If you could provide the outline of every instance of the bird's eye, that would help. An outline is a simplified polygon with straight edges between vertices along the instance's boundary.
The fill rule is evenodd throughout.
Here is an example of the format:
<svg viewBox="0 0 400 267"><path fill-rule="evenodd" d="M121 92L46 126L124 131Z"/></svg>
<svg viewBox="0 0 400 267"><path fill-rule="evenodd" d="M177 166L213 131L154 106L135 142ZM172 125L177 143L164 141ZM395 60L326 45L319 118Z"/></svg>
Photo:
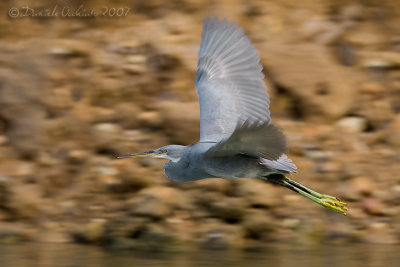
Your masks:
<svg viewBox="0 0 400 267"><path fill-rule="evenodd" d="M163 154L167 154L168 151L165 149L160 152Z"/></svg>

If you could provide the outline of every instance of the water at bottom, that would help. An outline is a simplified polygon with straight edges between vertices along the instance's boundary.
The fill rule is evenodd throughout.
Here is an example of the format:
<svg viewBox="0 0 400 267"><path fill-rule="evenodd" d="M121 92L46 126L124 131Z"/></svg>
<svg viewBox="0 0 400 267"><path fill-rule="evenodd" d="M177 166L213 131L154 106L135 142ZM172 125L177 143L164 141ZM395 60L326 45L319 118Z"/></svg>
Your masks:
<svg viewBox="0 0 400 267"><path fill-rule="evenodd" d="M233 251L231 250L223 251L193 250L189 252L165 253L147 253L131 251L110 251L98 247L67 244L36 244L0 245L0 266L15 267L69 267L86 266L106 267L159 266L172 266L176 267L191 266L243 266L247 267L266 266L282 267L293 266L304 266L311 267L324 266L367 267L390 266L400 266L400 247L392 245L366 245L362 244L350 245L324 245L311 247L273 243L262 251L256 252Z"/></svg>

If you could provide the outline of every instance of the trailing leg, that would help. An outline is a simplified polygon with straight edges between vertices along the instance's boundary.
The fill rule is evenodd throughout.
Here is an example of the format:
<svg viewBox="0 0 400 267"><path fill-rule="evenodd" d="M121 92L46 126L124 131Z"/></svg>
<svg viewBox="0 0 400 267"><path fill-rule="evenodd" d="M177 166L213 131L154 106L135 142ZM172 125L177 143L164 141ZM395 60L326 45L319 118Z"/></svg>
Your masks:
<svg viewBox="0 0 400 267"><path fill-rule="evenodd" d="M279 174L271 174L260 179L262 179L285 187L304 196L326 208L345 215L347 210L346 203L340 201L336 198L328 195L321 194L310 189L290 179L283 175Z"/></svg>

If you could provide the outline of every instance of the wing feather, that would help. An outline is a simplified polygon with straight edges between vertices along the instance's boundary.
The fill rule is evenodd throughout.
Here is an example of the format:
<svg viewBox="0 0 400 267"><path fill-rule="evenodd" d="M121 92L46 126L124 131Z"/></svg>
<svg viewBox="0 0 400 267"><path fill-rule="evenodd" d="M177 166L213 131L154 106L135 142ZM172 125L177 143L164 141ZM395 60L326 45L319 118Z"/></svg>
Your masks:
<svg viewBox="0 0 400 267"><path fill-rule="evenodd" d="M252 124L247 120L243 125L237 127L230 137L218 143L212 147L206 152L206 156L211 157L222 157L231 156L239 154L243 154L259 158L263 158L272 161L276 161L287 151L286 140L282 132L274 124L266 123L260 125Z"/></svg>
<svg viewBox="0 0 400 267"><path fill-rule="evenodd" d="M200 137L200 141L211 141L218 142L230 136L235 130L237 125L243 125L245 121L261 124L268 124L270 120L269 100L263 80L262 67L258 56L248 37L244 35L242 29L236 27L236 23L228 24L226 19L219 21L216 17L204 20L202 38L200 47L197 71L195 83L199 97L201 118Z"/></svg>
<svg viewBox="0 0 400 267"><path fill-rule="evenodd" d="M285 154L281 154L283 155L277 160L275 161L268 160L264 158L261 158L260 161L261 164L279 170L288 172L292 172L296 173L297 172L297 168L290 158L288 158Z"/></svg>

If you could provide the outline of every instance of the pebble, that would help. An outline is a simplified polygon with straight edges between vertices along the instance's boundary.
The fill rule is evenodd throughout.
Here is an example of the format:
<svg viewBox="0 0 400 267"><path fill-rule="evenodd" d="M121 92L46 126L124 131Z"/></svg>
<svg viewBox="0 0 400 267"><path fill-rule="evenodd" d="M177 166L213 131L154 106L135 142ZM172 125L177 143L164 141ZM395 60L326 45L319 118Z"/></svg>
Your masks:
<svg viewBox="0 0 400 267"><path fill-rule="evenodd" d="M253 211L247 213L242 223L241 224L246 232L247 237L254 238L252 239L264 240L268 239L269 234L274 230L273 221L275 220L261 210L251 210Z"/></svg>
<svg viewBox="0 0 400 267"><path fill-rule="evenodd" d="M385 229L387 228L382 229L380 228L381 226L380 225L378 229L370 229L367 233L362 236L362 240L365 242L373 244L390 245L394 245L399 243L399 239L396 235L392 229Z"/></svg>
<svg viewBox="0 0 400 267"><path fill-rule="evenodd" d="M342 184L341 184L339 188L340 188L341 194L345 199L355 201L360 200L364 197L366 196L370 196L374 193L377 188L377 185L375 181L369 177L365 176L360 176L358 177L354 177Z"/></svg>
<svg viewBox="0 0 400 267"><path fill-rule="evenodd" d="M160 116L159 112L152 111L148 111L146 112L142 112L137 115L137 118L141 124L146 126L149 127L155 127L159 128L161 126L162 122L161 116Z"/></svg>
<svg viewBox="0 0 400 267"><path fill-rule="evenodd" d="M301 224L301 220L296 218L287 218L283 220L282 225L287 228L294 229L298 228Z"/></svg>
<svg viewBox="0 0 400 267"><path fill-rule="evenodd" d="M392 67L393 64L389 61L380 59L367 59L363 61L362 65L367 68L384 69Z"/></svg>
<svg viewBox="0 0 400 267"><path fill-rule="evenodd" d="M139 126L138 120L136 116L138 114L142 111L140 109L136 104L128 102L124 102L122 103L116 104L116 105L113 109L115 110L116 114L116 120L124 129L137 130L138 130Z"/></svg>
<svg viewBox="0 0 400 267"><path fill-rule="evenodd" d="M112 192L118 192L123 191L123 185L121 181L117 178L114 176L103 176L99 178L99 181L104 185L106 189Z"/></svg>
<svg viewBox="0 0 400 267"><path fill-rule="evenodd" d="M100 124L96 124L93 126L95 130L99 132L111 134L112 133L118 132L120 130L119 125L111 123L98 123Z"/></svg>
<svg viewBox="0 0 400 267"><path fill-rule="evenodd" d="M122 131L121 127L117 124L113 123L98 123L93 126L93 138L92 140L95 146L99 149L116 149L118 145L122 135Z"/></svg>
<svg viewBox="0 0 400 267"><path fill-rule="evenodd" d="M381 94L385 92L385 88L380 83L371 81L372 82L368 82L361 84L360 88L361 90L361 92L370 94L375 95Z"/></svg>
<svg viewBox="0 0 400 267"><path fill-rule="evenodd" d="M377 189L377 185L375 181L372 178L364 176L360 176L362 177L356 177L349 180L348 185L354 193L364 195L372 195L373 192Z"/></svg>
<svg viewBox="0 0 400 267"><path fill-rule="evenodd" d="M364 15L365 9L361 3L357 3L355 4L351 4L347 6L344 7L341 12L341 15L344 20L358 20L362 19Z"/></svg>
<svg viewBox="0 0 400 267"><path fill-rule="evenodd" d="M150 217L156 219L161 219L165 218L171 214L180 196L176 189L168 187L149 187L151 188L146 188L140 191L137 196L129 201L131 207L130 210L130 214L136 216Z"/></svg>
<svg viewBox="0 0 400 267"><path fill-rule="evenodd" d="M388 224L384 222L372 222L374 223L370 223L369 226L372 229L378 230L382 230L389 229L390 228Z"/></svg>
<svg viewBox="0 0 400 267"><path fill-rule="evenodd" d="M245 212L246 205L245 204L241 198L235 198L229 197L231 198L226 198L222 199L217 202L213 203L211 203L209 210L210 210L212 215L216 217L220 218L228 222L233 223L240 221L244 216Z"/></svg>
<svg viewBox="0 0 400 267"><path fill-rule="evenodd" d="M79 229L73 233L73 237L77 243L93 243L100 242L103 237L104 237L105 231L105 226L107 222L105 219L97 218L99 219L93 219L88 223L84 225Z"/></svg>
<svg viewBox="0 0 400 267"><path fill-rule="evenodd" d="M230 249L239 248L243 245L242 242L242 237L243 233L240 227L232 225L214 224L207 227L203 233L201 233L201 238L199 242L201 247L208 250L225 250Z"/></svg>
<svg viewBox="0 0 400 267"><path fill-rule="evenodd" d="M347 32L346 36L346 40L351 43L355 45L363 46L368 47L368 46L381 45L385 44L389 42L389 36L387 36L386 32L381 29L379 24L375 24L368 22L367 23L359 24L350 31Z"/></svg>
<svg viewBox="0 0 400 267"><path fill-rule="evenodd" d="M390 131L388 139L389 143L397 147L399 147L400 145L400 115L398 114L397 114L391 123L391 131Z"/></svg>
<svg viewBox="0 0 400 267"><path fill-rule="evenodd" d="M293 202L297 202L302 199L302 196L294 194L287 194L283 196L284 202L293 203Z"/></svg>
<svg viewBox="0 0 400 267"><path fill-rule="evenodd" d="M130 74L135 75L139 74L143 74L147 72L148 72L148 68L144 65L132 64L128 64L124 66L124 70L125 70Z"/></svg>
<svg viewBox="0 0 400 267"><path fill-rule="evenodd" d="M88 158L89 158L89 153L87 151L83 150L82 150L76 149L78 150L73 150L69 151L67 156L69 161L73 163L80 163L84 161Z"/></svg>
<svg viewBox="0 0 400 267"><path fill-rule="evenodd" d="M366 128L367 126L367 122L365 118L357 117L345 117L336 122L336 126L344 132L349 133L359 133L363 132Z"/></svg>
<svg viewBox="0 0 400 267"><path fill-rule="evenodd" d="M205 180L200 180L196 182L196 188L198 188L202 189L206 191L215 191L220 192L226 195L231 194L234 189L234 181L227 179L203 179Z"/></svg>
<svg viewBox="0 0 400 267"><path fill-rule="evenodd" d="M343 168L342 164L339 162L329 161L325 161L327 162L322 162L318 163L315 169L315 172L320 173L335 173L339 172L344 169Z"/></svg>
<svg viewBox="0 0 400 267"><path fill-rule="evenodd" d="M16 164L14 171L13 170L12 175L16 176L20 176L20 177L32 175L35 173L35 166L33 163L25 162L19 162L17 166Z"/></svg>
<svg viewBox="0 0 400 267"><path fill-rule="evenodd" d="M22 226L14 223L10 224L6 224L2 223L0 229L0 243L7 244L12 244L24 242L34 241L35 239L35 232L30 228L25 226L25 227Z"/></svg>
<svg viewBox="0 0 400 267"><path fill-rule="evenodd" d="M129 55L126 59L128 63L133 64L146 64L147 60L146 56L144 55L139 54L137 55Z"/></svg>
<svg viewBox="0 0 400 267"><path fill-rule="evenodd" d="M386 207L385 206L383 202L378 199L374 198L367 198L363 200L362 200L361 204L364 211L365 212L370 215L383 215Z"/></svg>
<svg viewBox="0 0 400 267"><path fill-rule="evenodd" d="M10 141L9 140L5 135L0 135L0 146L4 145L8 145L6 144Z"/></svg>
<svg viewBox="0 0 400 267"><path fill-rule="evenodd" d="M248 179L241 182L241 183L237 190L238 190L237 195L243 197L246 202L252 207L267 208L276 207L279 203L279 198L273 185L269 184L269 183L257 180Z"/></svg>

